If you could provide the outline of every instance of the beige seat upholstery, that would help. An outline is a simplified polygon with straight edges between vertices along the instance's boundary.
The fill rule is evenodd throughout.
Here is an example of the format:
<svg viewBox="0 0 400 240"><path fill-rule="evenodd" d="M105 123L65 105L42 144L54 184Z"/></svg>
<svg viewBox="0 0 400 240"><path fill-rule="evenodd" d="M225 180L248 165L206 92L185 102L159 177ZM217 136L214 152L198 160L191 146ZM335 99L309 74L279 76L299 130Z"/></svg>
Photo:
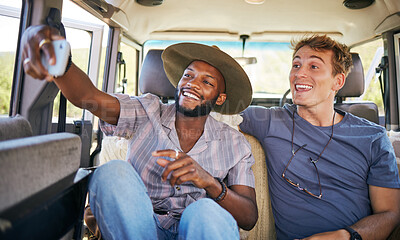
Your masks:
<svg viewBox="0 0 400 240"><path fill-rule="evenodd" d="M244 135L251 145L253 155L255 159L255 163L252 168L255 176L255 186L258 211L259 218L255 226L252 230L248 231L241 230L241 239L255 240L256 239L276 239L276 235L273 215L272 212L271 203L269 194L268 183L267 168L266 164L264 151L261 145L258 140L254 137L245 133Z"/></svg>

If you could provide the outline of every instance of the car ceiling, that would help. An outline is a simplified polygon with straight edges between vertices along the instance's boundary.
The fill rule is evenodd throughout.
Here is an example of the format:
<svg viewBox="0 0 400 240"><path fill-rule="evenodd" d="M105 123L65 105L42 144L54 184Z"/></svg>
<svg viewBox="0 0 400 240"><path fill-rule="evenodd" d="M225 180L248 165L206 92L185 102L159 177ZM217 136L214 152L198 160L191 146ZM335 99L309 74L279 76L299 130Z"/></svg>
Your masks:
<svg viewBox="0 0 400 240"><path fill-rule="evenodd" d="M341 0L266 0L261 4L250 4L242 0L164 0L162 4L157 6L143 6L132 0L72 0L93 13L93 2L108 1L100 4L107 4L109 8L108 12L95 11L98 16L113 25L122 26L124 33L141 45L148 39L173 40L217 40L240 41L240 35L245 34L250 36L249 41L287 41L311 32L327 34L340 41L351 46L374 38L384 31L400 28L400 0L376 0L368 7L355 10L346 8Z"/></svg>

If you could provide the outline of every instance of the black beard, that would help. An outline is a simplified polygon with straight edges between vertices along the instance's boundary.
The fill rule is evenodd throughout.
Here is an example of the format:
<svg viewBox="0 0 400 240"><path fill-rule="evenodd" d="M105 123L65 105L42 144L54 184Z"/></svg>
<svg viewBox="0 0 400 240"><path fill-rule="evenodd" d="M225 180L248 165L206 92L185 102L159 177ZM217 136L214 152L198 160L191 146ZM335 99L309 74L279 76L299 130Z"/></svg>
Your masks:
<svg viewBox="0 0 400 240"><path fill-rule="evenodd" d="M175 95L175 106L177 111L183 114L188 117L199 117L209 115L209 114L212 110L213 109L218 98L218 97L215 98L202 104L197 106L193 109L188 109L180 106L179 103L179 92L178 88L176 88Z"/></svg>

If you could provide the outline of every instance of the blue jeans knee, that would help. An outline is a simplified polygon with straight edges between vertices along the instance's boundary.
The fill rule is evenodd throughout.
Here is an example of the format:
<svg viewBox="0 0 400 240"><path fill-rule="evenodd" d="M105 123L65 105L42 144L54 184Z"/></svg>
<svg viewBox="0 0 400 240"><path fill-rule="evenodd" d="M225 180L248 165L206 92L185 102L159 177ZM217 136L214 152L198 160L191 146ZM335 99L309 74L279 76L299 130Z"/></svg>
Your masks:
<svg viewBox="0 0 400 240"><path fill-rule="evenodd" d="M239 233L236 221L230 213L214 201L208 198L200 199L186 207L183 213L180 221L178 233L179 233L179 239L239 239Z"/></svg>
<svg viewBox="0 0 400 240"><path fill-rule="evenodd" d="M90 180L89 187L89 192L98 191L101 186L101 190L107 191L109 193L116 191L120 192L121 188L125 188L128 186L135 186L139 187L142 191L147 192L147 191L139 175L135 170L132 165L128 162L120 160L113 160L101 166L96 169L92 175Z"/></svg>

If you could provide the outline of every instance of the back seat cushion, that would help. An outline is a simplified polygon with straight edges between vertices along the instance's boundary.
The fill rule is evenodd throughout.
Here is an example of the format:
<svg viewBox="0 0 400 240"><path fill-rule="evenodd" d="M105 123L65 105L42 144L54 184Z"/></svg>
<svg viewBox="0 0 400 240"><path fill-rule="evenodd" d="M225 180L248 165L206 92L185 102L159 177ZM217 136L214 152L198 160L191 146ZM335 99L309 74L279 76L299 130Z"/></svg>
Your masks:
<svg viewBox="0 0 400 240"><path fill-rule="evenodd" d="M244 134L246 138L249 142L251 146L253 155L255 159L255 163L252 167L255 177L255 183L256 197L259 217L257 222L254 228L250 231L245 231L241 229L241 239L253 240L254 239L276 239L275 225L271 206L271 202L269 194L268 181L267 168L265 160L265 156L264 151L261 145L258 140L254 137L248 134Z"/></svg>
<svg viewBox="0 0 400 240"><path fill-rule="evenodd" d="M77 171L80 163L81 143L79 136L69 133L59 133L53 134L29 137L22 139L15 139L0 142L0 212L12 206Z"/></svg>
<svg viewBox="0 0 400 240"><path fill-rule="evenodd" d="M29 123L26 119L19 115L14 116L16 117L0 117L0 141L2 141L10 139L21 138L31 136L33 135L31 127Z"/></svg>
<svg viewBox="0 0 400 240"><path fill-rule="evenodd" d="M104 136L103 140L102 141L102 148L100 153L99 156L98 162L95 163L95 165L101 165L111 160L126 160L126 156L128 147L128 140L124 138L122 138L115 136Z"/></svg>

